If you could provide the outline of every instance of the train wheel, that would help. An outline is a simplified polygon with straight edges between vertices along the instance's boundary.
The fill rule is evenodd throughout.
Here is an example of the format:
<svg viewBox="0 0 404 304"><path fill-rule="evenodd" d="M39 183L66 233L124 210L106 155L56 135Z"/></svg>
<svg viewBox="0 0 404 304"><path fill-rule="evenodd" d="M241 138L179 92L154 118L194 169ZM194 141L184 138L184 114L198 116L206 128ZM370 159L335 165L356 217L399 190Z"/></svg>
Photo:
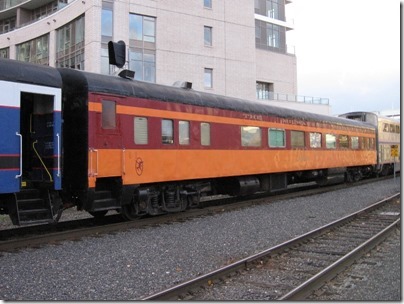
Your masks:
<svg viewBox="0 0 404 304"><path fill-rule="evenodd" d="M360 181L362 178L362 176L360 172L358 171L359 172L355 172L353 176L353 181L356 182Z"/></svg>
<svg viewBox="0 0 404 304"><path fill-rule="evenodd" d="M140 216L133 202L132 203L123 205L121 209L121 214L124 219L132 221L133 220L140 218Z"/></svg>

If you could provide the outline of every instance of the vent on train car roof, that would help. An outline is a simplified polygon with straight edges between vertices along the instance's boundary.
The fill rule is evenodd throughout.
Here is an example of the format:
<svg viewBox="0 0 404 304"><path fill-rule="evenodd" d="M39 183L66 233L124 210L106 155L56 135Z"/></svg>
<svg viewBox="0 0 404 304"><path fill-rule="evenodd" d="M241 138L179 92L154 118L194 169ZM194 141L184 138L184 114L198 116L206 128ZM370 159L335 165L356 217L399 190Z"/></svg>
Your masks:
<svg viewBox="0 0 404 304"><path fill-rule="evenodd" d="M125 69L121 71L120 71L118 75L119 76L123 78L130 79L134 79L135 75L135 71Z"/></svg>
<svg viewBox="0 0 404 304"><path fill-rule="evenodd" d="M177 81L172 85L175 87L177 87L185 89L192 89L192 82L182 81Z"/></svg>

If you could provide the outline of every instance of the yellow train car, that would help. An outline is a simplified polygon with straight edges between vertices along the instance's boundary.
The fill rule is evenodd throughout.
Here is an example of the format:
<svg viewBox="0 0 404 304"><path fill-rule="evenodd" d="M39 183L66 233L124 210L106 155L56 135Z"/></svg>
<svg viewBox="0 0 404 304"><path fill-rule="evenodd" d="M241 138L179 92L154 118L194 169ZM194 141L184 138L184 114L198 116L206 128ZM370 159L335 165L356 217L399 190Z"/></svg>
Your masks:
<svg viewBox="0 0 404 304"><path fill-rule="evenodd" d="M376 171L381 175L391 174L395 170L396 172L400 171L400 121L369 112L352 112L340 115L342 117L349 119L366 122L377 128L376 140L377 158Z"/></svg>

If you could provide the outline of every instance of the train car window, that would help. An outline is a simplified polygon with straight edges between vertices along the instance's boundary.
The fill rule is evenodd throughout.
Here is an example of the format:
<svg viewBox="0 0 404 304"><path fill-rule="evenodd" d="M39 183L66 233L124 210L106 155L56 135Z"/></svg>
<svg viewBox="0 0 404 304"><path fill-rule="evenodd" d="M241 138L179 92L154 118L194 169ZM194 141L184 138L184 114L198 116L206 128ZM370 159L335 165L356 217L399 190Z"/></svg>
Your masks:
<svg viewBox="0 0 404 304"><path fill-rule="evenodd" d="M351 148L356 150L359 149L359 137L351 137Z"/></svg>
<svg viewBox="0 0 404 304"><path fill-rule="evenodd" d="M363 145L363 149L368 150L369 148L369 138L364 138Z"/></svg>
<svg viewBox="0 0 404 304"><path fill-rule="evenodd" d="M105 129L115 129L116 127L116 102L114 101L106 100L102 100L102 128Z"/></svg>
<svg viewBox="0 0 404 304"><path fill-rule="evenodd" d="M395 128L396 128L395 132L399 134L400 132L400 126L396 125Z"/></svg>
<svg viewBox="0 0 404 304"><path fill-rule="evenodd" d="M174 142L174 127L173 120L162 119L162 143L165 144L173 144Z"/></svg>
<svg viewBox="0 0 404 304"><path fill-rule="evenodd" d="M389 125L386 123L384 123L383 126L383 132L389 132Z"/></svg>
<svg viewBox="0 0 404 304"><path fill-rule="evenodd" d="M390 131L391 133L395 133L395 126L392 124L390 124Z"/></svg>
<svg viewBox="0 0 404 304"><path fill-rule="evenodd" d="M322 144L322 137L321 133L310 133L310 148L321 148Z"/></svg>
<svg viewBox="0 0 404 304"><path fill-rule="evenodd" d="M291 144L292 148L300 148L305 147L304 132L302 131L291 131Z"/></svg>
<svg viewBox="0 0 404 304"><path fill-rule="evenodd" d="M286 139L285 134L286 134L285 130L279 129L268 129L268 139L269 147L284 147L286 146L285 141L286 143L285 137Z"/></svg>
<svg viewBox="0 0 404 304"><path fill-rule="evenodd" d="M369 148L370 150L374 150L375 148L375 142L373 138L370 138L369 141Z"/></svg>
<svg viewBox="0 0 404 304"><path fill-rule="evenodd" d="M342 148L349 148L349 144L348 137L347 135L339 135L339 147Z"/></svg>
<svg viewBox="0 0 404 304"><path fill-rule="evenodd" d="M262 139L261 128L257 127L248 126L244 126L242 127L241 128L241 142L242 146L247 147L260 147L262 144Z"/></svg>
<svg viewBox="0 0 404 304"><path fill-rule="evenodd" d="M360 149L364 149L364 139L365 138L361 137L359 139L360 148L359 146Z"/></svg>
<svg viewBox="0 0 404 304"><path fill-rule="evenodd" d="M326 148L329 149L335 149L336 147L336 136L332 134L326 134Z"/></svg>
<svg viewBox="0 0 404 304"><path fill-rule="evenodd" d="M134 140L135 144L142 145L147 145L148 143L148 122L147 118L141 117L135 117L134 120Z"/></svg>
<svg viewBox="0 0 404 304"><path fill-rule="evenodd" d="M210 146L211 142L210 129L210 124L208 123L201 123L201 145L204 146Z"/></svg>
<svg viewBox="0 0 404 304"><path fill-rule="evenodd" d="M189 145L190 143L190 123L187 121L179 121L179 144L182 145Z"/></svg>

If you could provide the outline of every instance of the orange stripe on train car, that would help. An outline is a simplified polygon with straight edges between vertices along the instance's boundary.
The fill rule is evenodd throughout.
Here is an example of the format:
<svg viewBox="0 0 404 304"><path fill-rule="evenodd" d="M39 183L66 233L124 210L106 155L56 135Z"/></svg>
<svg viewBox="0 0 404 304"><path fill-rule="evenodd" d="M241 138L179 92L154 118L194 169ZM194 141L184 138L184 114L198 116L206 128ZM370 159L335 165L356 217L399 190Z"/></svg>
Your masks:
<svg viewBox="0 0 404 304"><path fill-rule="evenodd" d="M247 175L319 169L340 167L370 165L376 163L376 152L359 150L277 150L156 150L106 150L98 150L96 158L93 152L89 152L89 157L92 161L89 165L89 181L90 187L95 185L95 179L103 177L122 176L124 184L136 184L206 178L213 178L229 176Z"/></svg>

